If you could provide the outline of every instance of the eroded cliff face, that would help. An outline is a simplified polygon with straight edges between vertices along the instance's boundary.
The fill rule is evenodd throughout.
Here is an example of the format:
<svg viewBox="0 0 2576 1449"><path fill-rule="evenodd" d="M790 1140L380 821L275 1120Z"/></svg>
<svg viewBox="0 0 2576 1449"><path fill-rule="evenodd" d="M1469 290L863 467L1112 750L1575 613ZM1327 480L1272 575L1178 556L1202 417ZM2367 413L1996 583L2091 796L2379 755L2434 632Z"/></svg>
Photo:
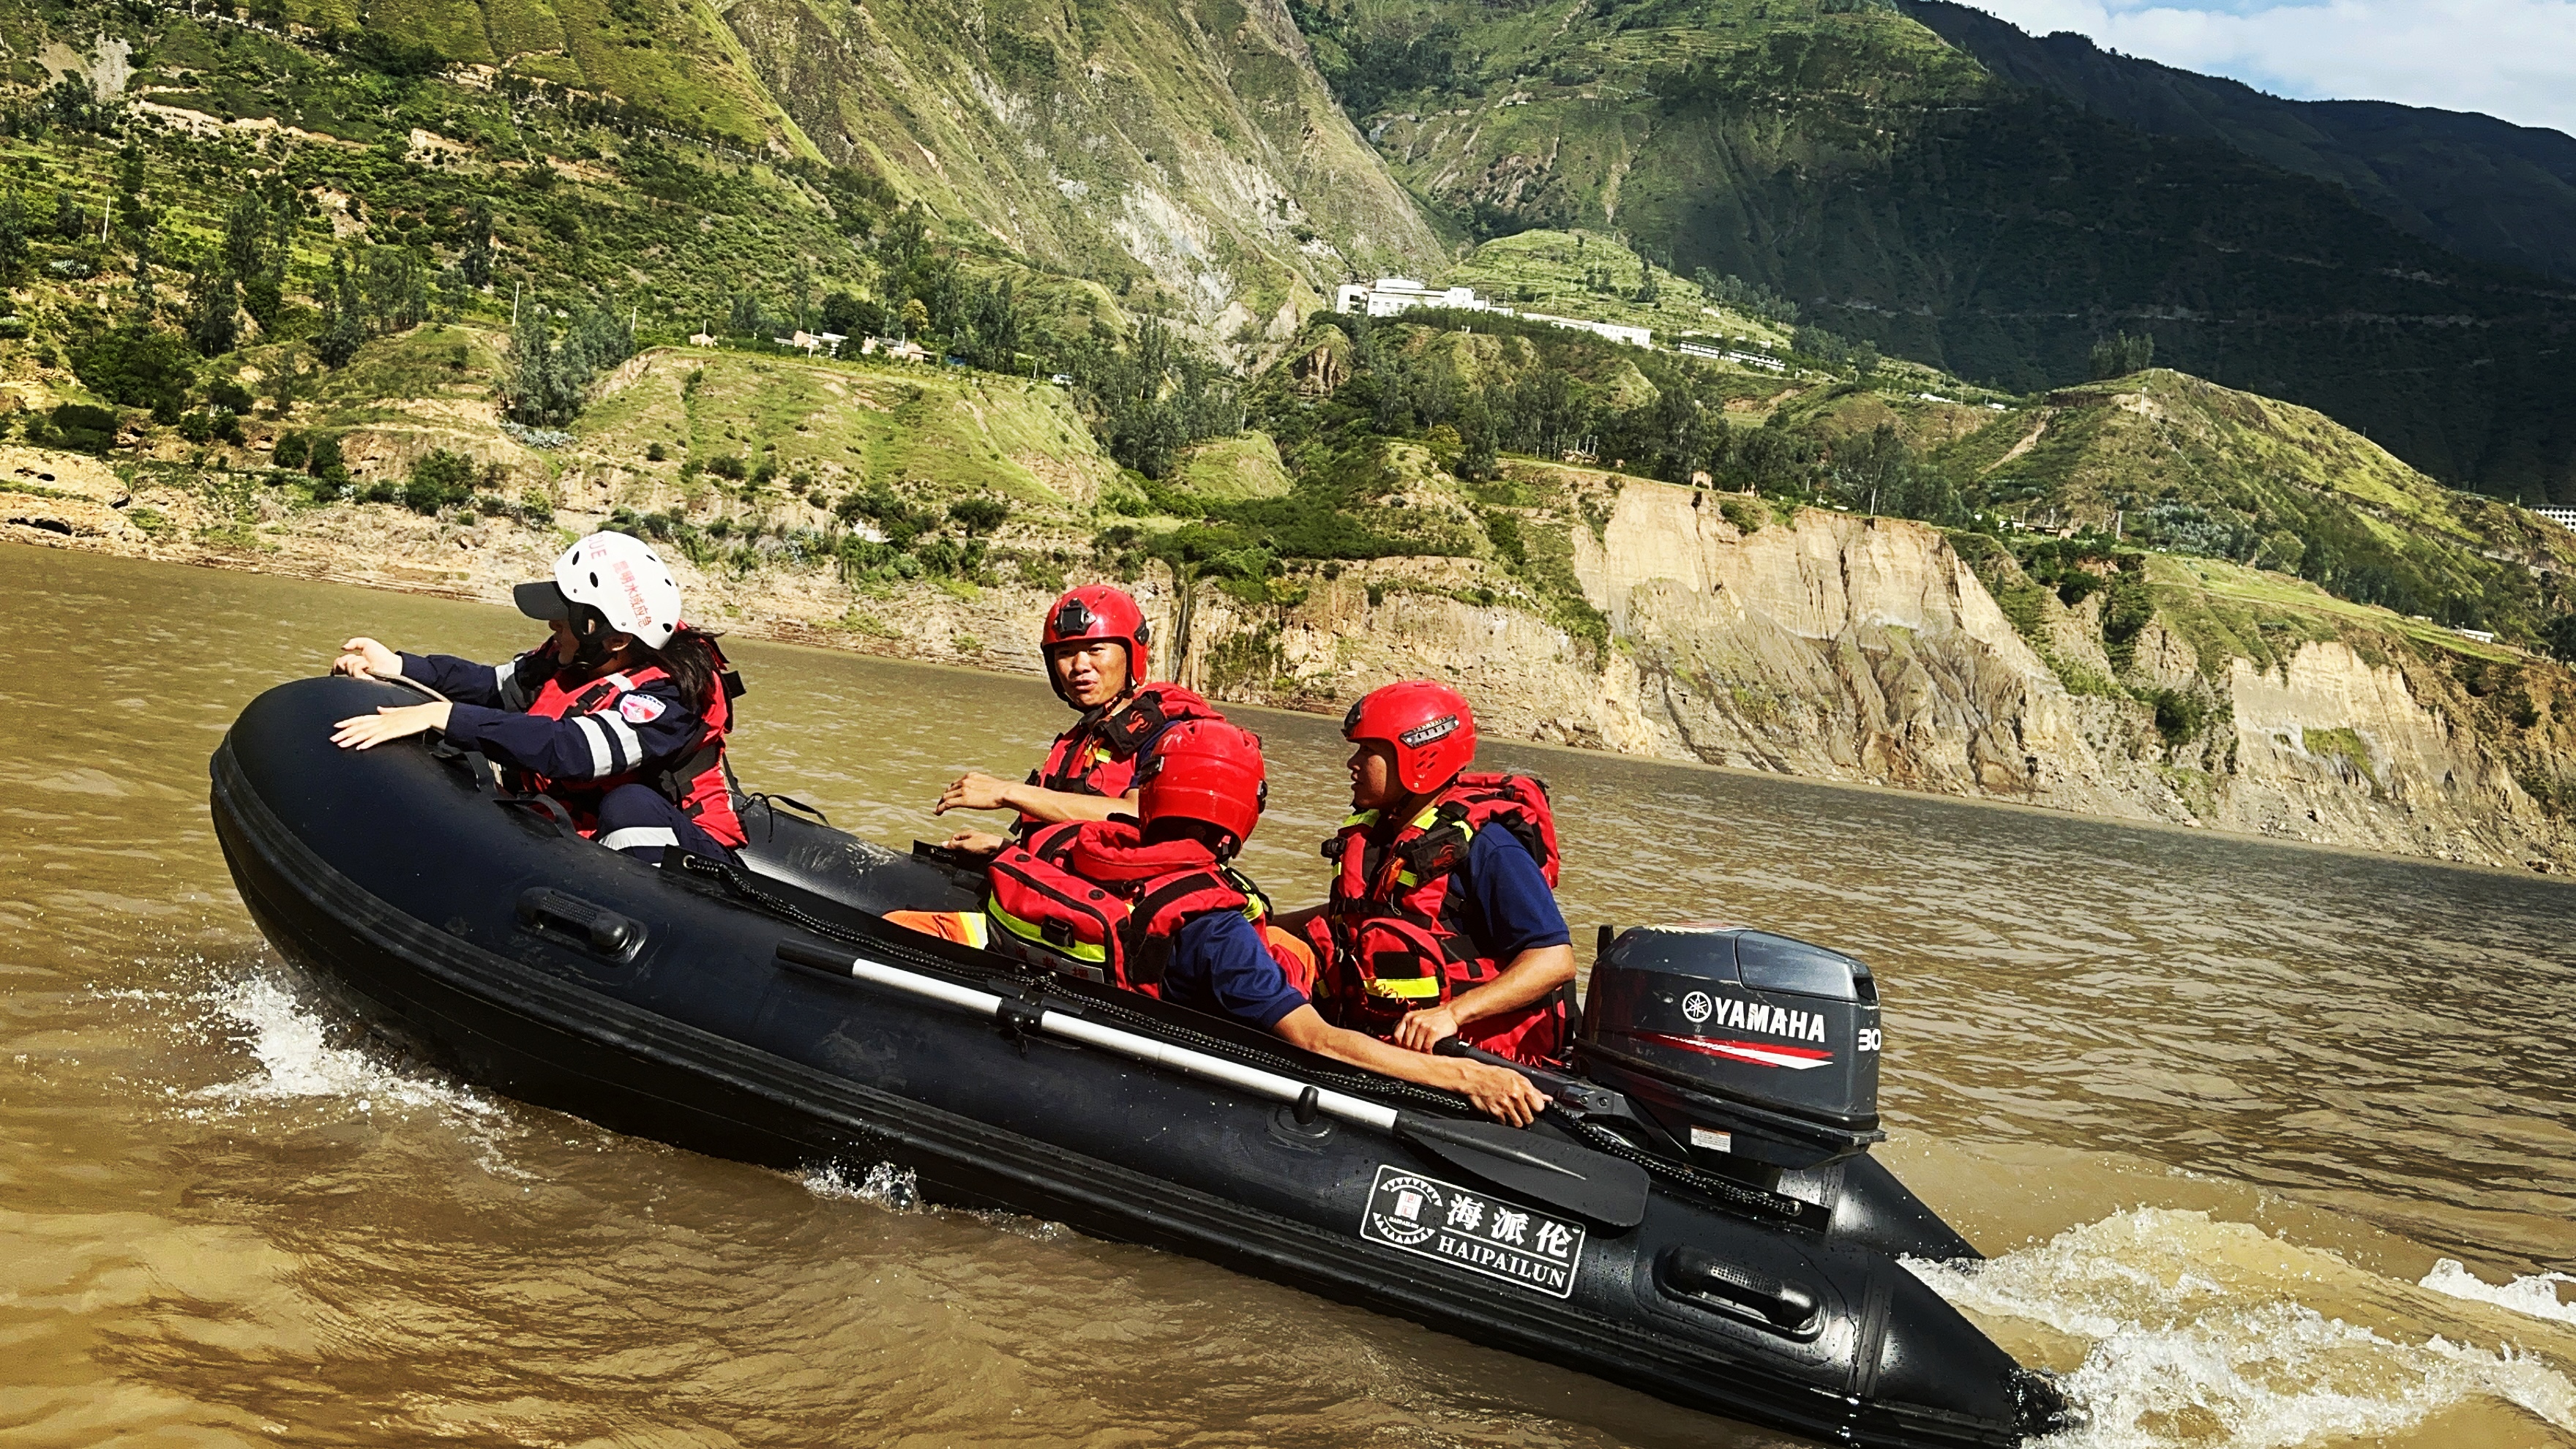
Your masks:
<svg viewBox="0 0 2576 1449"><path fill-rule="evenodd" d="M1510 603L1474 604L1502 579L1491 560L1394 557L1310 577L1296 602L1247 604L1204 582L1188 596L1158 567L1132 585L1159 633L1158 661L1215 698L1330 711L1389 679L1429 675L1450 679L1474 699L1485 734L2517 868L2576 869L2576 685L2561 665L2426 649L2371 627L2268 651L2265 661L2212 654L2186 639L2186 622L2159 614L2127 650L2118 689L2095 627L2101 596L2050 613L2026 639L1940 532L1920 524L1809 510L1744 533L1687 489L1632 481L1618 486L1601 530L1571 526L1574 574L1612 630L1604 650ZM168 489L130 491L111 471L65 455L10 448L0 462L42 477L0 517L0 537L507 602L511 584L543 573L560 538L493 519L469 523L342 507L313 511L295 528L230 541ZM1013 672L1037 672L1034 626L1050 595L1036 589L873 584L855 593L826 570L742 575L671 562L701 616L742 632ZM2202 701L2202 725L2160 732L2152 692Z"/></svg>
<svg viewBox="0 0 2576 1449"><path fill-rule="evenodd" d="M1685 488L1627 485L1598 536L1574 529L1576 573L1614 632L1606 659L1520 609L1460 602L1474 567L1382 560L1316 586L1299 605L1244 607L1202 595L1188 624L1187 681L1225 697L1288 704L1343 700L1390 678L1428 673L1454 680L1476 700L1487 734L2489 864L2564 869L2576 864L2576 835L2523 786L2521 773L2567 774L2571 755L2551 698L2515 707L2540 719L2514 733L2484 725L2460 684L2432 661L2399 652L2374 660L2347 643L2308 641L2267 669L2240 657L2204 677L2189 646L2158 625L2140 639L2132 672L2188 680L2211 700L2213 725L2178 743L2158 731L2154 707L2124 692L2071 693L1937 531L1921 524L1813 511L1744 534ZM2050 648L2079 656L2086 635L2070 626ZM2086 665L2108 677L2097 642Z"/></svg>

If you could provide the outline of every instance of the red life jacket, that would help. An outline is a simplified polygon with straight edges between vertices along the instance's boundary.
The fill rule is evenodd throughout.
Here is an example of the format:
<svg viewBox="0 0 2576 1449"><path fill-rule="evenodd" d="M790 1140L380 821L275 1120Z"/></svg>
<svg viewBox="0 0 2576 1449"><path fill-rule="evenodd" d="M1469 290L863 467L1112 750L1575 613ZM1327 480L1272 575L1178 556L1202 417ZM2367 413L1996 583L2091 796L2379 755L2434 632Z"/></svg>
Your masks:
<svg viewBox="0 0 2576 1449"><path fill-rule="evenodd" d="M1222 715L1200 695L1170 683L1154 683L1140 688L1114 707L1095 713L1090 711L1055 740L1043 764L1029 775L1026 783L1044 789L1112 798L1124 797L1132 787L1138 752L1169 724L1191 719L1222 719ZM1022 830L1032 829L1042 823L1023 816Z"/></svg>
<svg viewBox="0 0 2576 1449"><path fill-rule="evenodd" d="M1561 859L1545 784L1528 776L1468 771L1389 834L1374 810L1353 815L1323 850L1337 867L1327 904L1307 928L1322 968L1318 1005L1336 1024L1385 1038L1409 1011L1432 1008L1495 978L1507 964L1479 954L1474 942L1446 922L1443 909L1453 875L1466 865L1476 830L1506 828L1527 848L1551 888L1558 880ZM1469 1044L1536 1066L1556 1061L1567 1047L1571 992L1559 991L1525 1006L1463 1024L1459 1035Z"/></svg>
<svg viewBox="0 0 2576 1449"><path fill-rule="evenodd" d="M1258 889L1194 840L1146 844L1132 822L1066 822L1042 827L1024 844L1004 848L990 867L987 907L990 949L1068 974L1158 996L1175 937L1188 920L1212 911L1238 911L1259 926L1268 913ZM1305 990L1311 974L1274 949L1291 981Z"/></svg>
<svg viewBox="0 0 2576 1449"><path fill-rule="evenodd" d="M530 771L506 770L505 782L518 793L545 795L563 804L582 836L596 836L598 804L609 790L641 781L670 799L708 835L729 849L742 847L747 837L731 802L735 787L724 743L729 728L731 700L743 691L738 677L717 652L717 685L700 715L701 732L692 752L666 769L640 767L614 775L573 782L559 782ZM671 676L657 665L567 686L559 675L548 678L525 712L558 721L612 709L625 694Z"/></svg>

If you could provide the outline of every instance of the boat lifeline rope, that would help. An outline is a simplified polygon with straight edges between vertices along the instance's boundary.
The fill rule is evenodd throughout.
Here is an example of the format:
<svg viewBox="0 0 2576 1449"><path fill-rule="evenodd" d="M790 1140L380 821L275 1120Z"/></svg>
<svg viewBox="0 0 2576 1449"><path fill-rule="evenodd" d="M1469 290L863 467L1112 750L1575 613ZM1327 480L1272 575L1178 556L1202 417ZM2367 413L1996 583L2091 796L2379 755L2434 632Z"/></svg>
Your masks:
<svg viewBox="0 0 2576 1449"><path fill-rule="evenodd" d="M1299 1061L1183 1025L1099 993L1075 994L1085 1015L1104 1018L1194 1052L1228 1056L1268 1071L1297 1074L1351 1094L1398 1101L1463 1115L1473 1108L1463 1097L1372 1073L1356 1073ZM1831 1214L1816 1203L1715 1175L1642 1149L1623 1136L1552 1104L1544 1119L1586 1147L1635 1165L1665 1184L1737 1213L1821 1231ZM675 853L671 859L685 872L715 877L743 903L836 942L891 957L912 969L952 978L965 973L959 964L904 942L828 919L766 888L752 872L728 862ZM1051 974L1035 982L1017 974L1017 963L997 960L995 964L1026 984L1064 989Z"/></svg>
<svg viewBox="0 0 2576 1449"><path fill-rule="evenodd" d="M424 682L412 679L399 674L385 675L361 668L357 673L356 677L399 686L421 694L438 703L453 703L449 698Z"/></svg>

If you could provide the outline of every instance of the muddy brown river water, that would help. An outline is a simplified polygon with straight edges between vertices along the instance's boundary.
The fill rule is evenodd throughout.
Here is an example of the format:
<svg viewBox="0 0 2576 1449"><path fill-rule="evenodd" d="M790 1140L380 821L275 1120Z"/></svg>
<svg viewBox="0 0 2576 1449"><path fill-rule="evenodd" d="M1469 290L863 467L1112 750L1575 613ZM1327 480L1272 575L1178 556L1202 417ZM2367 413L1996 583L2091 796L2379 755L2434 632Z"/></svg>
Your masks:
<svg viewBox="0 0 2576 1449"><path fill-rule="evenodd" d="M693 1156L505 1100L374 1047L264 945L236 899L207 819L205 760L244 701L280 678L317 671L346 633L494 659L532 642L532 627L500 608L7 546L0 571L0 736L17 741L0 829L0 1434L10 1446L251 1443L1665 1445L1781 1442L1562 1372L1170 1255L1088 1239L1040 1221L921 1208L897 1175L796 1177ZM1566 914L1580 926L1726 914L1847 948L1873 962L1887 1003L1887 1160L1993 1256L1982 1270L1918 1269L2023 1359L2060 1370L2089 1420L2064 1445L2576 1445L2576 1064L2576 888L2554 882L1560 751L1502 747L1487 755L1550 779L1566 834ZM1061 721L1043 684L747 641L739 767L749 783L819 803L844 827L897 843L929 833L936 786L969 766L1018 772ZM1248 861L1286 903L1321 890L1314 845L1341 811L1338 737L1329 720L1247 712L1271 745L1274 803Z"/></svg>

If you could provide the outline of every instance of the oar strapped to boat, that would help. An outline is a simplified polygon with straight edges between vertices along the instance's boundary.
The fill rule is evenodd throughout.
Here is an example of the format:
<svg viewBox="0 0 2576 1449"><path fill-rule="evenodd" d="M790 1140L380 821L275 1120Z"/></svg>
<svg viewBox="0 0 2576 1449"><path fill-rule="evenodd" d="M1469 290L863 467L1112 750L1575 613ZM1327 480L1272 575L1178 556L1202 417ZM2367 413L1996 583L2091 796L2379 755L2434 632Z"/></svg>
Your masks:
<svg viewBox="0 0 2576 1449"><path fill-rule="evenodd" d="M999 981L1010 994L977 990L855 955L788 941L776 948L781 960L812 968L844 971L853 978L992 1018L1006 1030L1045 1033L1286 1104L1307 1121L1317 1113L1371 1128L1420 1148L1454 1168L1602 1226L1624 1229L1643 1221L1649 1181L1643 1168L1576 1145L1490 1123L1446 1120L1396 1108L1297 1079L1096 1022L1021 996L1016 980Z"/></svg>

